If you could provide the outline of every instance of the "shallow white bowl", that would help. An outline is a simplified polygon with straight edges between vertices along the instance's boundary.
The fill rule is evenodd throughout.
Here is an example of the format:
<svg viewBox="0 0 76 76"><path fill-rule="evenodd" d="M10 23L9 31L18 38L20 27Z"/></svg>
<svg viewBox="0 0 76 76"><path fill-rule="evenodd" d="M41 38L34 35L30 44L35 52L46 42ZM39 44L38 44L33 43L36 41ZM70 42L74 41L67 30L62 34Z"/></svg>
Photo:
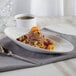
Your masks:
<svg viewBox="0 0 76 76"><path fill-rule="evenodd" d="M44 53L66 53L71 52L74 48L72 44L68 41L63 38L55 36L56 35L47 34L49 33L45 34L45 33L43 34L54 42L55 48L54 50L49 50L51 51L39 48L26 44L25 44L21 42L16 40L17 38L27 33L28 33L25 29L21 28L13 27L9 27L7 28L6 28L4 32L5 32L6 36L7 36L17 44L22 47L29 50L30 51Z"/></svg>

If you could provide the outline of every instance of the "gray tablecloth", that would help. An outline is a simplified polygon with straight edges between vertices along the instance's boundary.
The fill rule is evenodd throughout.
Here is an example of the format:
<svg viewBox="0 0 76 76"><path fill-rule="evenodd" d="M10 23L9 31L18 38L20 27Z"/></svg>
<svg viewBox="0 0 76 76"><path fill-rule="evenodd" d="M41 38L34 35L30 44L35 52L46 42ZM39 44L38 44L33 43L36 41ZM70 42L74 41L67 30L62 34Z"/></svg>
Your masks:
<svg viewBox="0 0 76 76"><path fill-rule="evenodd" d="M65 60L73 58L76 58L76 36L72 36L68 35L59 34L60 36L66 39L71 42L74 46L75 47L73 51L69 53L65 54L45 54L32 52L28 50L24 49L16 44L11 40L7 37L1 40L0 39L0 43L4 45L6 47L14 52L14 53L19 55L25 58L25 57L28 58L34 62L34 60L37 60L38 61L37 64L32 64L25 61L22 61L16 58L12 57L4 56L5 55L0 55L0 72L2 72L14 70L25 68L28 68L35 67L43 65L52 63Z"/></svg>

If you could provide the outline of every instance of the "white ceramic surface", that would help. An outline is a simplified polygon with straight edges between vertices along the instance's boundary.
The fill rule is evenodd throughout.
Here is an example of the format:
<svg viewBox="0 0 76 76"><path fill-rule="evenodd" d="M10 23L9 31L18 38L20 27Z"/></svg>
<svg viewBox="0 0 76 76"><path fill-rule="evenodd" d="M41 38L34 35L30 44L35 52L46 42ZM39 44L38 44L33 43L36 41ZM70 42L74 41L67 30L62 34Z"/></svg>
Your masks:
<svg viewBox="0 0 76 76"><path fill-rule="evenodd" d="M53 51L51 51L39 48L32 46L31 46L27 44L25 44L16 40L17 38L27 33L25 29L21 28L23 29L19 28L13 27L10 27L6 28L4 32L5 32L6 35L16 43L22 47L28 49L30 51L38 52L43 53L66 53L72 51L74 48L72 44L68 41L62 38L58 37L54 35L48 34L48 33L44 36L46 36L54 42L55 48Z"/></svg>
<svg viewBox="0 0 76 76"><path fill-rule="evenodd" d="M24 27L23 28L29 29L33 26L36 26L36 17L32 16L34 15L26 14L17 14L19 15L15 15L16 25L16 27L20 28ZM34 17L31 19L20 19L17 17L24 17L22 16L27 16Z"/></svg>

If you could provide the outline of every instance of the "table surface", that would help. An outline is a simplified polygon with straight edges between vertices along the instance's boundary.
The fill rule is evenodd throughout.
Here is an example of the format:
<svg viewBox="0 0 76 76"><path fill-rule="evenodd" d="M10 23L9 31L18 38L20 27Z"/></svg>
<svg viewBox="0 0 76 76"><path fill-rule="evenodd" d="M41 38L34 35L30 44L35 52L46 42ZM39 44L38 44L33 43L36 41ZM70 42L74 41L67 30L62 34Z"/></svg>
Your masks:
<svg viewBox="0 0 76 76"><path fill-rule="evenodd" d="M71 59L64 61L59 62L46 65L45 65L38 67L31 68L25 69L23 69L12 71L1 73L0 72L0 76L18 76L16 75L21 76L57 76L55 75L60 76L76 76L76 58L72 59ZM56 17L52 18L48 17L40 17L36 20L38 20L38 24L41 24L38 26L42 27L45 26L47 25L45 25L48 20L49 20L49 24L56 24L56 26L59 22L61 25L64 23L64 26L69 23L69 22L66 21L70 20L70 24L71 23L74 28L76 28L75 26L76 22L76 17ZM15 26L13 24L12 18L10 18L6 24L6 28L7 27ZM0 39L4 38L5 36L6 35L2 32L0 32ZM2 27L2 29L0 27L0 30L3 30L3 27L4 26L0 26ZM60 22L61 19L62 22ZM57 24L56 22L57 20ZM64 27L63 29L65 29ZM1 22L0 24L1 25ZM41 25L42 23L42 26ZM50 26L51 28L51 25Z"/></svg>

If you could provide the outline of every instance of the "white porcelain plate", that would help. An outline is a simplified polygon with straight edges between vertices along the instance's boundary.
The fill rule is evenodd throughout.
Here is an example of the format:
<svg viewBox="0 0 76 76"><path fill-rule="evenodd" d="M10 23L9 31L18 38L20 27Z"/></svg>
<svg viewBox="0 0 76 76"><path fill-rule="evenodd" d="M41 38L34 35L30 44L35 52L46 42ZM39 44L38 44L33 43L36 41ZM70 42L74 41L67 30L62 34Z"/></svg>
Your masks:
<svg viewBox="0 0 76 76"><path fill-rule="evenodd" d="M11 39L17 44L22 47L29 50L30 51L44 53L67 53L73 50L74 48L72 44L68 41L60 37L58 37L54 35L48 34L48 33L44 35L46 36L53 41L54 45L55 45L55 49L53 50L49 50L51 51L39 48L26 44L25 44L21 42L16 40L17 38L27 33L25 29L21 28L11 27L7 27L9 28L6 28L4 32L5 32L6 36L7 36Z"/></svg>

